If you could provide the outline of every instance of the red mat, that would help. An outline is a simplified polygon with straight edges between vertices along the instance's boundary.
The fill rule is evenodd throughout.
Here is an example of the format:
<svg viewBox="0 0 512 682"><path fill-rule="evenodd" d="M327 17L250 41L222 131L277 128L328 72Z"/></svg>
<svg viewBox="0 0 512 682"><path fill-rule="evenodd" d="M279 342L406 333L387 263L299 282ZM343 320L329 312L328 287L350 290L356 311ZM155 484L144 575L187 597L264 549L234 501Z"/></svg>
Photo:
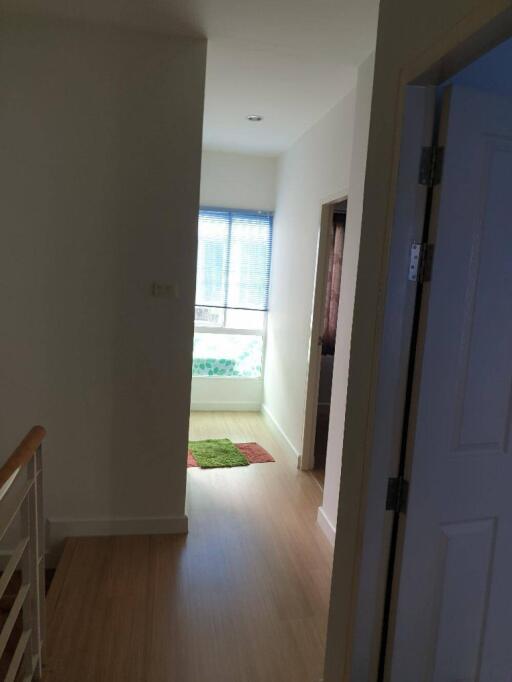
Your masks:
<svg viewBox="0 0 512 682"><path fill-rule="evenodd" d="M250 464L273 462L275 462L274 458L263 448L258 444L254 442L248 443L237 443L235 445L245 456ZM187 454L187 467L199 467L190 449Z"/></svg>
<svg viewBox="0 0 512 682"><path fill-rule="evenodd" d="M197 467L199 466L196 461L191 451L189 450L188 449L187 456L187 466L188 468L193 467Z"/></svg>

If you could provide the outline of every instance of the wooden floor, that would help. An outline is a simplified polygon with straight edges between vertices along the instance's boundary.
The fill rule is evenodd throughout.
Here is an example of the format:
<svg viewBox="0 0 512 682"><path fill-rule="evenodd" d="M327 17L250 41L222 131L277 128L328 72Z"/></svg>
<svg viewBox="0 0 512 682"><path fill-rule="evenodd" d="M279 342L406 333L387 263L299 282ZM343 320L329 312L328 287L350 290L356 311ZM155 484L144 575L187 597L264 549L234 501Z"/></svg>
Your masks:
<svg viewBox="0 0 512 682"><path fill-rule="evenodd" d="M311 475L297 471L295 462L283 451L259 414L193 413L190 438L229 437L235 442L257 441L274 455L277 462L227 470L188 469L188 510L190 526L189 536L158 536L74 539L69 541L51 587L48 606L47 682L318 682L321 676L329 593L332 550L316 523L316 511L321 502L321 488Z"/></svg>

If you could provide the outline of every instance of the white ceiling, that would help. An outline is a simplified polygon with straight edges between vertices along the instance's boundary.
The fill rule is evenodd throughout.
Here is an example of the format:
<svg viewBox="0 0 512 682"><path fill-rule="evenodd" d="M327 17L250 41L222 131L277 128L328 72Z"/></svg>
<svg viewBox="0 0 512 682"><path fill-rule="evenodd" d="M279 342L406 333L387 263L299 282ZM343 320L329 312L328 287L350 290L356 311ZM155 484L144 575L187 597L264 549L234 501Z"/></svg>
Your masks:
<svg viewBox="0 0 512 682"><path fill-rule="evenodd" d="M204 146L208 148L275 155L287 148L354 86L356 67L374 49L379 0L74 0L3 0L2 7L16 12L47 13L189 35L204 35L209 39L205 110ZM249 114L262 114L264 122L250 124L245 117Z"/></svg>

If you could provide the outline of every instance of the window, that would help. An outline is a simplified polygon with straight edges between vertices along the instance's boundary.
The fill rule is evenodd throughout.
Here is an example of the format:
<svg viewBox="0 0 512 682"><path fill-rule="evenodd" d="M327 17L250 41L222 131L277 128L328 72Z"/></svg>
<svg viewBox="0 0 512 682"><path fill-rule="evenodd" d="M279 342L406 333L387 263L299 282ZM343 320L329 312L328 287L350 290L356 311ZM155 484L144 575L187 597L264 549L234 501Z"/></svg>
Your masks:
<svg viewBox="0 0 512 682"><path fill-rule="evenodd" d="M272 216L267 213L227 210L205 209L199 213L199 230L196 293L193 376L230 376L261 377L264 345L264 334L268 303L272 231Z"/></svg>

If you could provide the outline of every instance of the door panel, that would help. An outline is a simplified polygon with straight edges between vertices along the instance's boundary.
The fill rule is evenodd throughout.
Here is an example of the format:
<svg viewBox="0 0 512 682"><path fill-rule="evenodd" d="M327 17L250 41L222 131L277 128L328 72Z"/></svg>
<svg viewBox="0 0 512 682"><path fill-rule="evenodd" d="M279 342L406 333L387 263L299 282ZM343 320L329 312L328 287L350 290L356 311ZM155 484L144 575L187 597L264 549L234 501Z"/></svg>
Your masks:
<svg viewBox="0 0 512 682"><path fill-rule="evenodd" d="M488 183L481 195L486 204L481 207L481 220L477 220L472 238L473 252L467 279L467 288L460 354L458 404L455 449L465 452L486 451L503 454L508 448L508 434L510 426L512 367L510 356L512 345L512 318L510 314L510 302L503 296L497 296L496 292L510 290L510 260L512 249L506 247L510 237L510 220L503 209L510 204L509 196L512 186L512 144L500 137L485 141L484 164L483 171ZM491 393L493 400L487 399Z"/></svg>
<svg viewBox="0 0 512 682"><path fill-rule="evenodd" d="M433 679L446 680L475 680L478 670L478 658L487 607L487 599L493 553L496 519L442 525L438 555L440 560L439 583L436 588L439 601L437 608L438 618L434 655L435 666ZM460 677L461 673L465 674L464 678ZM465 576L462 582L460 576Z"/></svg>
<svg viewBox="0 0 512 682"><path fill-rule="evenodd" d="M393 682L512 682L512 463L510 438L512 395L512 99L458 87L446 92L440 136L445 152L442 184L436 190L431 230L435 248L431 282L425 286L415 388L415 422L409 448L410 493L402 544L388 678Z"/></svg>

